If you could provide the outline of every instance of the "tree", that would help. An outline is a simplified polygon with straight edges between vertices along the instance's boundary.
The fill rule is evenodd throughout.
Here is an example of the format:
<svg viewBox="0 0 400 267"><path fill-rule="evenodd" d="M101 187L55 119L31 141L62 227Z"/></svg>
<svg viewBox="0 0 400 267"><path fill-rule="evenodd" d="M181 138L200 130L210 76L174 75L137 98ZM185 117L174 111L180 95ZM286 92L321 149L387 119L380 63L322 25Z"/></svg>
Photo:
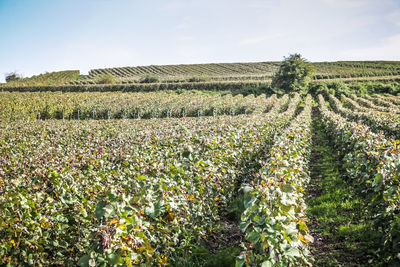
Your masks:
<svg viewBox="0 0 400 267"><path fill-rule="evenodd" d="M5 79L7 83L9 82L16 81L22 78L23 77L19 74L15 72L11 72L11 73L6 74Z"/></svg>
<svg viewBox="0 0 400 267"><path fill-rule="evenodd" d="M274 76L271 83L272 88L278 92L286 93L293 92L298 92L302 94L307 94L308 90L308 86L313 77L313 74L315 70L314 66L306 60L299 54L293 54L288 57L284 59L278 71Z"/></svg>

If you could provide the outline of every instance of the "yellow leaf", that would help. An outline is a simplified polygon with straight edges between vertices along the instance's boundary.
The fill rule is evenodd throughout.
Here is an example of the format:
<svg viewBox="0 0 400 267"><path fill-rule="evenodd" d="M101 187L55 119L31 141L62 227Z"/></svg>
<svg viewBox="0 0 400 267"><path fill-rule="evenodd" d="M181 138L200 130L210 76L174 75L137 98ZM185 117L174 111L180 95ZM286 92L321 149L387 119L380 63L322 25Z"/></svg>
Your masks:
<svg viewBox="0 0 400 267"><path fill-rule="evenodd" d="M122 230L126 230L127 228L125 224L120 224L119 223L118 228Z"/></svg>
<svg viewBox="0 0 400 267"><path fill-rule="evenodd" d="M44 228L45 229L49 227L50 225L50 224L45 217L44 219L43 217L41 224L41 228Z"/></svg>
<svg viewBox="0 0 400 267"><path fill-rule="evenodd" d="M118 219L113 219L115 220L111 220L109 223L110 226L118 223Z"/></svg>
<svg viewBox="0 0 400 267"><path fill-rule="evenodd" d="M301 233L300 235L299 233L298 237L302 242L307 244L308 242Z"/></svg>
<svg viewBox="0 0 400 267"><path fill-rule="evenodd" d="M3 263L4 263L11 260L11 256L7 257L3 257L2 262Z"/></svg>

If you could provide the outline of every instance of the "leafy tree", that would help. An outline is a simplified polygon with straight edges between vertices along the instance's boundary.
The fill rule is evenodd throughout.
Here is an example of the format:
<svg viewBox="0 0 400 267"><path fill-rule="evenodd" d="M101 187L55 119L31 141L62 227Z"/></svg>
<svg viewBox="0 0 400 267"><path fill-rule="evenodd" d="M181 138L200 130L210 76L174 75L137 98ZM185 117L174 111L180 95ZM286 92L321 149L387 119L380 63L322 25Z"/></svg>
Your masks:
<svg viewBox="0 0 400 267"><path fill-rule="evenodd" d="M308 93L308 86L313 77L315 69L313 65L305 60L300 54L293 54L288 57L284 59L278 71L274 76L272 82L272 87L276 92L281 93L298 92L304 94Z"/></svg>
<svg viewBox="0 0 400 267"><path fill-rule="evenodd" d="M7 83L9 82L16 81L22 78L23 77L19 74L15 72L11 72L11 73L6 74L5 79Z"/></svg>

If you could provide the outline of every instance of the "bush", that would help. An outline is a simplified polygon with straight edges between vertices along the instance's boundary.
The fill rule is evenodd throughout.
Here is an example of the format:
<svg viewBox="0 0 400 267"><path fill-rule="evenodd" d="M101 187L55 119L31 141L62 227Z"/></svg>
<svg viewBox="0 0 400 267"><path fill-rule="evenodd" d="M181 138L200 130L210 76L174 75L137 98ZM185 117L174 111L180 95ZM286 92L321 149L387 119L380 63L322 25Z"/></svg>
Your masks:
<svg viewBox="0 0 400 267"><path fill-rule="evenodd" d="M329 89L326 84L327 83L313 83L315 84L310 84L309 89L309 93L313 95L317 95L321 94L325 96L328 94L329 94Z"/></svg>
<svg viewBox="0 0 400 267"><path fill-rule="evenodd" d="M159 78L156 77L151 75L148 75L144 77L138 82L141 83L156 83L160 82Z"/></svg>
<svg viewBox="0 0 400 267"><path fill-rule="evenodd" d="M108 73L104 74L101 74L97 76L96 76L94 80L95 84L115 84L115 78L112 74Z"/></svg>
<svg viewBox="0 0 400 267"><path fill-rule="evenodd" d="M386 93L392 94L396 91L394 87L390 84L380 83L376 83L374 86L374 92L377 93L381 93L379 94Z"/></svg>
<svg viewBox="0 0 400 267"><path fill-rule="evenodd" d="M11 72L11 73L6 74L5 79L7 83L10 82L20 80L22 77L23 76L15 72Z"/></svg>
<svg viewBox="0 0 400 267"><path fill-rule="evenodd" d="M327 82L326 85L330 91L330 92L334 92L334 94L336 97L340 97L341 94L343 94L347 96L351 95L353 92L350 91L347 85L347 84L342 81L334 81L330 82Z"/></svg>
<svg viewBox="0 0 400 267"><path fill-rule="evenodd" d="M263 94L264 94L267 96L269 96L275 94L276 92L272 90L270 86L268 85L262 85L258 86L244 86L243 88L234 90L231 90L232 95L235 95L233 96L240 94L244 96L246 96L252 94L256 96Z"/></svg>
<svg viewBox="0 0 400 267"><path fill-rule="evenodd" d="M273 76L272 83L272 88L278 92L283 91L284 93L297 92L303 94L307 94L308 90L308 86L312 79L315 69L313 65L302 58L300 54L293 54L286 58L282 63L277 73Z"/></svg>
<svg viewBox="0 0 400 267"><path fill-rule="evenodd" d="M212 79L208 76L204 76L206 75L202 76L196 76L192 77L187 80L189 82L208 82Z"/></svg>

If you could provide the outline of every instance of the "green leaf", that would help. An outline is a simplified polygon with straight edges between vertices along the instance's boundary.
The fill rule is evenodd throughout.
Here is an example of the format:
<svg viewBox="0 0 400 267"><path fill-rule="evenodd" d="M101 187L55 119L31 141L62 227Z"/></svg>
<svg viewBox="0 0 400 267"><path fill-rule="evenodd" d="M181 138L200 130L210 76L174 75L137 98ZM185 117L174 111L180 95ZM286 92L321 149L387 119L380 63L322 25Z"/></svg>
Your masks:
<svg viewBox="0 0 400 267"><path fill-rule="evenodd" d="M85 209L83 208L82 207L81 212L82 216L86 218L88 215Z"/></svg>
<svg viewBox="0 0 400 267"><path fill-rule="evenodd" d="M240 255L242 256L237 257L235 265L235 267L243 267L245 263L246 257L245 255Z"/></svg>
<svg viewBox="0 0 400 267"><path fill-rule="evenodd" d="M287 193L291 193L295 191L296 190L294 186L290 184L286 184L282 187L282 191Z"/></svg>
<svg viewBox="0 0 400 267"><path fill-rule="evenodd" d="M155 211L153 203L150 203L148 207L145 208L145 214L149 216L154 217L154 213Z"/></svg>
<svg viewBox="0 0 400 267"><path fill-rule="evenodd" d="M269 260L265 261L261 264L261 267L272 267L273 265L273 263Z"/></svg>
<svg viewBox="0 0 400 267"><path fill-rule="evenodd" d="M374 187L378 186L381 186L383 181L383 175L379 173L375 176L373 184ZM377 190L379 190L378 188Z"/></svg>
<svg viewBox="0 0 400 267"><path fill-rule="evenodd" d="M245 232L248 226L250 225L251 221L245 222L242 221L240 224L240 230L243 232Z"/></svg>
<svg viewBox="0 0 400 267"><path fill-rule="evenodd" d="M299 250L297 248L291 247L284 253L288 256L293 257L299 257L301 256Z"/></svg>
<svg viewBox="0 0 400 267"><path fill-rule="evenodd" d="M113 265L117 265L122 264L124 263L123 258L119 255L113 253L108 255L109 263L111 263Z"/></svg>
<svg viewBox="0 0 400 267"><path fill-rule="evenodd" d="M253 244L258 242L259 241L261 237L259 233L254 231L251 232L246 235L246 239L252 243L253 243Z"/></svg>
<svg viewBox="0 0 400 267"><path fill-rule="evenodd" d="M140 175L137 175L135 179L138 180L145 180L148 178L146 176L142 175L138 174Z"/></svg>
<svg viewBox="0 0 400 267"><path fill-rule="evenodd" d="M244 194L247 194L253 191L253 187L249 186L244 186L243 189Z"/></svg>
<svg viewBox="0 0 400 267"><path fill-rule="evenodd" d="M85 255L83 256L82 256L79 260L77 264L82 267L88 267L89 265L90 256L89 255Z"/></svg>
<svg viewBox="0 0 400 267"><path fill-rule="evenodd" d="M100 220L104 215L105 215L106 211L104 208L106 205L107 204L103 201L101 201L97 203L95 212L96 218Z"/></svg>
<svg viewBox="0 0 400 267"><path fill-rule="evenodd" d="M244 199L244 206L246 210L249 206L250 206L255 202L256 198L255 196L250 196L252 195L248 196Z"/></svg>

